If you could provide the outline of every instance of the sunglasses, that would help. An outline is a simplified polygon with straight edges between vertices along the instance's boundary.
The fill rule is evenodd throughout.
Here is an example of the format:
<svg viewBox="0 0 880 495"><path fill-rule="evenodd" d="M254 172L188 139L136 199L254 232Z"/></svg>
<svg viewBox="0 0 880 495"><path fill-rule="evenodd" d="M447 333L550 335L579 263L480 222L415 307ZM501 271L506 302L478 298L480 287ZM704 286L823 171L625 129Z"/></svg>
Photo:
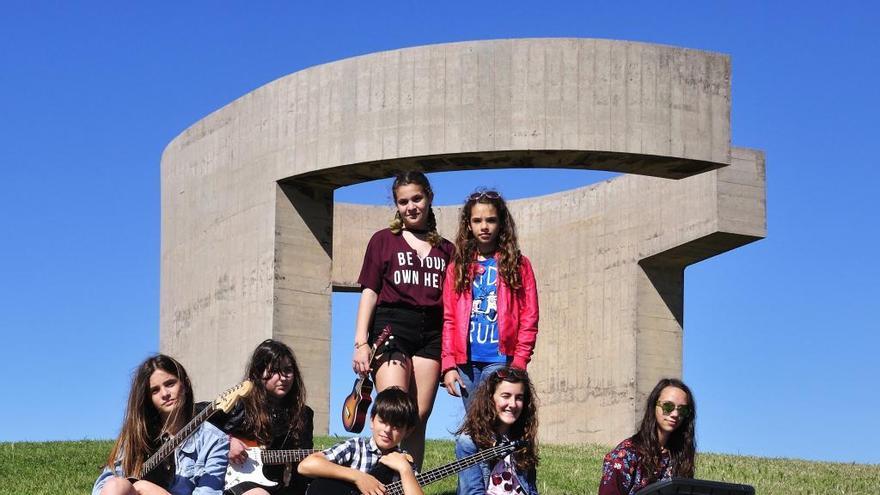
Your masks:
<svg viewBox="0 0 880 495"><path fill-rule="evenodd" d="M481 191L472 193L468 198L469 201L479 201L480 199L487 198L491 200L496 200L501 198L501 196L498 192L491 190L486 191Z"/></svg>
<svg viewBox="0 0 880 495"><path fill-rule="evenodd" d="M527 375L525 371L515 368L505 367L507 368L500 368L493 373L499 378L503 380L504 379L511 378L521 380L525 379Z"/></svg>
<svg viewBox="0 0 880 495"><path fill-rule="evenodd" d="M689 417L691 413L691 409L689 405L677 405L670 401L657 401L656 406L660 407L663 415L670 415L673 411L677 410L680 416L684 418Z"/></svg>

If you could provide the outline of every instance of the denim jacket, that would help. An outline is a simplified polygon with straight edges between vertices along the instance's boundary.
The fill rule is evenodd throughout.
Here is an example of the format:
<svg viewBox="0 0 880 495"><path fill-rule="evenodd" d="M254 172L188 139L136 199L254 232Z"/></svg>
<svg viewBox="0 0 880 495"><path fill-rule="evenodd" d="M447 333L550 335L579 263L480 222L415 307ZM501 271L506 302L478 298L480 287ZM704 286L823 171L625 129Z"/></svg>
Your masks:
<svg viewBox="0 0 880 495"><path fill-rule="evenodd" d="M166 489L172 495L221 495L224 487L224 480L227 468L229 447L229 441L227 435L210 423L205 423L180 446L175 450L176 462L176 471L171 486ZM96 481L92 491L92 495L99 495L106 481L114 476L124 477L121 467L121 463L117 462L112 471L106 466Z"/></svg>
<svg viewBox="0 0 880 495"><path fill-rule="evenodd" d="M489 481L492 467L489 462L483 462L459 472L457 495L485 495ZM460 459L475 454L480 450L466 433L456 437L455 446L456 459ZM516 475L522 487L528 495L538 495L535 470L525 473L517 472Z"/></svg>

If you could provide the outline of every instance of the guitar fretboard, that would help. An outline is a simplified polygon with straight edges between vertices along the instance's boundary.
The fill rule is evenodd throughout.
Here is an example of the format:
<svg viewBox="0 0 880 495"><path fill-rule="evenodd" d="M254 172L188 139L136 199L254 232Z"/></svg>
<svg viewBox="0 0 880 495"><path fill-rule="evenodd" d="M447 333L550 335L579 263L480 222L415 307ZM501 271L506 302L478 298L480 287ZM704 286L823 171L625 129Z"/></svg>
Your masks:
<svg viewBox="0 0 880 495"><path fill-rule="evenodd" d="M519 447L519 443L507 443L483 450L473 455L461 459L457 461L428 471L415 476L419 486L424 486L442 479L479 463L509 454ZM386 495L403 495L403 482L399 480L386 485Z"/></svg>
<svg viewBox="0 0 880 495"><path fill-rule="evenodd" d="M276 465L299 462L309 455L317 451L314 450L303 449L281 450L269 450L263 449L260 454L262 463L266 465Z"/></svg>
<svg viewBox="0 0 880 495"><path fill-rule="evenodd" d="M165 442L154 454L147 459L142 468L141 477L147 474L160 464L166 458L196 430L216 409L215 403L211 403L197 414L182 428L171 438Z"/></svg>

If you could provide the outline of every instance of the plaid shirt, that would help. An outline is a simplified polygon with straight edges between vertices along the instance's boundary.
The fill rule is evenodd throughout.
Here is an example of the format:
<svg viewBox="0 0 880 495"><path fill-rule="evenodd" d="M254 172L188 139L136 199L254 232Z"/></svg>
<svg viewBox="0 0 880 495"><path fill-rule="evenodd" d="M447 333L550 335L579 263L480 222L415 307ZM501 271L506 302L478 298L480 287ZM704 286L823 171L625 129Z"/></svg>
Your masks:
<svg viewBox="0 0 880 495"><path fill-rule="evenodd" d="M370 472L378 463L379 459L383 454L372 438L356 437L345 441L323 451L322 452L328 460L338 465L352 468L364 472ZM393 451L401 451L398 447Z"/></svg>

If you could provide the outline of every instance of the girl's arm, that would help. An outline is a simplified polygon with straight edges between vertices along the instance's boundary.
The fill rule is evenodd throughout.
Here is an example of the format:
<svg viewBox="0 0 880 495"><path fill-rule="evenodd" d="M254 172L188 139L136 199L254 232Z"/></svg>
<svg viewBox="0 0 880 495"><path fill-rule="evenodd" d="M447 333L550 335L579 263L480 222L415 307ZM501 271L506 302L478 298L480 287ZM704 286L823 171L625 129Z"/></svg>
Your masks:
<svg viewBox="0 0 880 495"><path fill-rule="evenodd" d="M456 318L457 294L455 290L455 264L451 263L447 266L442 293L444 318L442 332L441 371L445 388L450 395L460 397L460 390L465 388L456 368L454 349L456 326Z"/></svg>
<svg viewBox="0 0 880 495"><path fill-rule="evenodd" d="M458 476L458 486L457 495L486 495L486 479L484 476L484 465L482 463L470 467L460 472ZM467 434L463 434L456 437L455 444L455 451L456 459L459 459L476 454L479 450L471 438Z"/></svg>
<svg viewBox="0 0 880 495"><path fill-rule="evenodd" d="M208 450L205 459L204 473L199 477L195 488L191 495L222 495L228 463L228 458L230 446L228 436L216 428L214 437L210 443L206 443ZM210 424L204 424L201 429L209 428Z"/></svg>
<svg viewBox="0 0 880 495"><path fill-rule="evenodd" d="M369 345L366 345L369 335L369 325L378 302L378 294L372 289L364 287L362 291L357 313L355 335L355 347L353 358L353 370L357 373L361 374L369 372L370 366L369 359L370 349Z"/></svg>
<svg viewBox="0 0 880 495"><path fill-rule="evenodd" d="M520 299L519 310L519 329L517 335L517 341L511 366L514 368L525 369L532 356L536 341L538 329L539 311L537 286L533 270L530 261L523 255L521 261L522 288L519 295Z"/></svg>

